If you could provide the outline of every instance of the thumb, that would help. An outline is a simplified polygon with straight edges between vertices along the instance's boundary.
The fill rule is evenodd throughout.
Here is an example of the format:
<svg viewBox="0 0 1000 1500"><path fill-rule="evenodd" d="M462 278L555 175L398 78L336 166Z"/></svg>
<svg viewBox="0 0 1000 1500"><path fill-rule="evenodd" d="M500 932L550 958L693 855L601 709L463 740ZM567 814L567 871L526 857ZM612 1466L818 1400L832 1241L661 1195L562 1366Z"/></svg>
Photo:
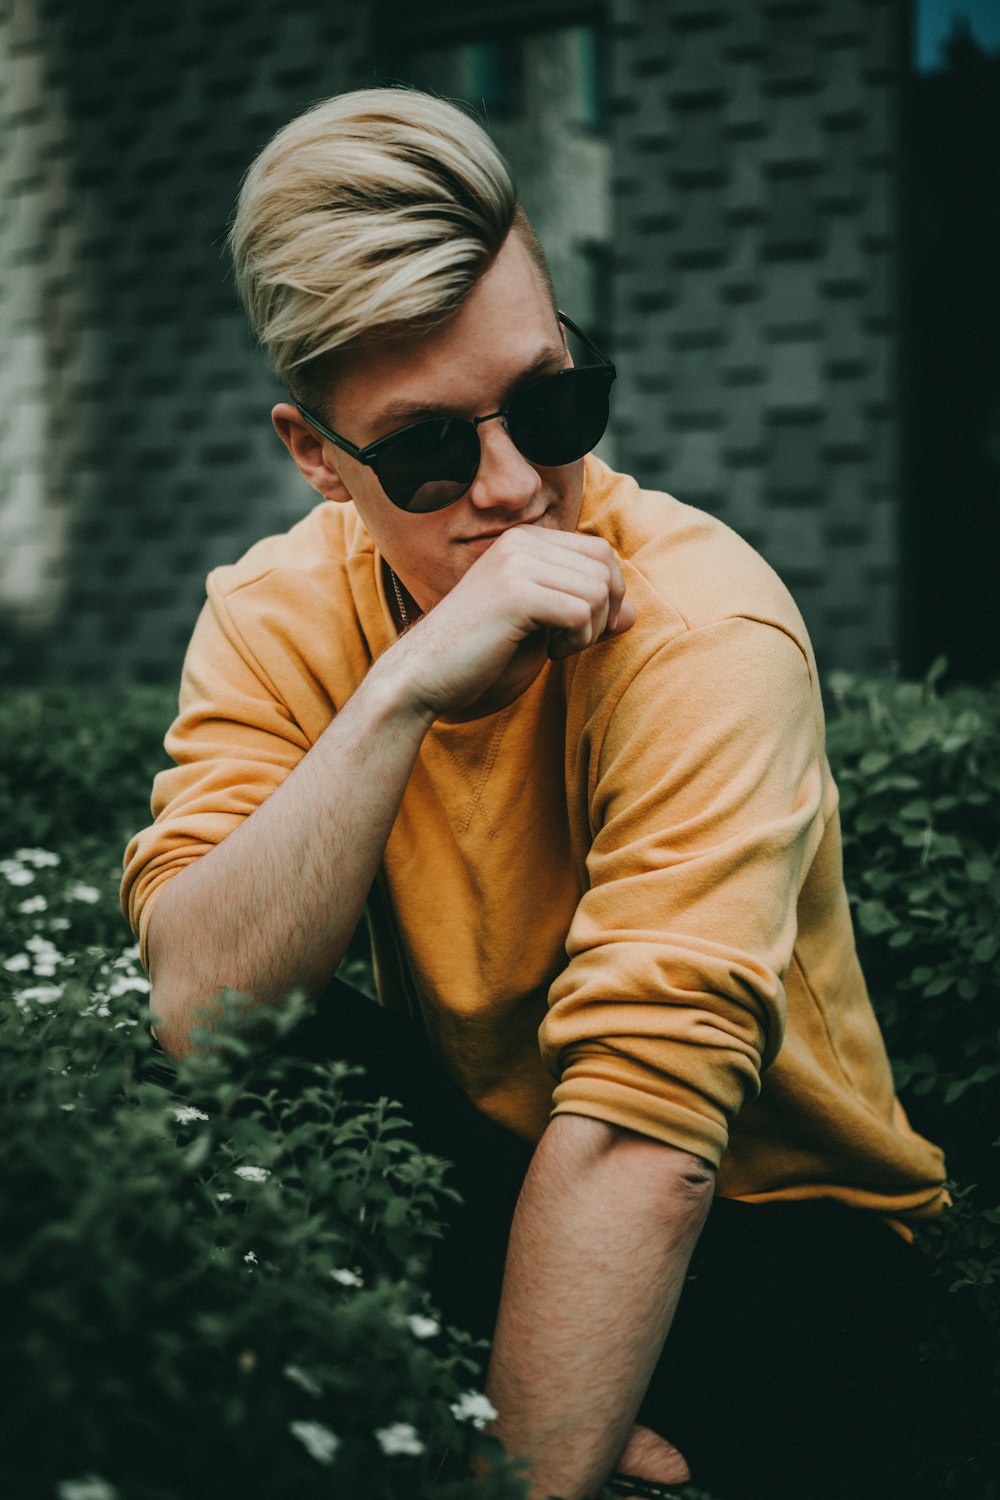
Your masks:
<svg viewBox="0 0 1000 1500"><path fill-rule="evenodd" d="M632 1429L626 1446L618 1462L617 1471L622 1477L629 1476L653 1482L674 1484L687 1482L691 1477L690 1469L683 1455L668 1441L647 1427L636 1425Z"/></svg>
<svg viewBox="0 0 1000 1500"><path fill-rule="evenodd" d="M634 604L627 599L623 599L613 626L610 622L605 631L606 636L617 636L623 634L633 626L637 619L637 610Z"/></svg>

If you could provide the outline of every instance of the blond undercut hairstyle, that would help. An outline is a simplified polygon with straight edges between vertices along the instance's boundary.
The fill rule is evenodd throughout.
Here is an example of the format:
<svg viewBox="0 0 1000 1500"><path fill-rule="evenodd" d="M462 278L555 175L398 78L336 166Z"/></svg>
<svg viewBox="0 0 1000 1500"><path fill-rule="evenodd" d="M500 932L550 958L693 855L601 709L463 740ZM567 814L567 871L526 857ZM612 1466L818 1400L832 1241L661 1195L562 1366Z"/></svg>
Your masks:
<svg viewBox="0 0 1000 1500"><path fill-rule="evenodd" d="M256 158L243 181L229 238L238 290L257 336L293 399L322 410L340 356L359 343L400 332L435 327L454 313L492 263L511 229L518 233L551 295L551 283L543 252L517 200L508 166L482 127L459 107L410 88L377 88L343 94L316 105L283 128Z"/></svg>

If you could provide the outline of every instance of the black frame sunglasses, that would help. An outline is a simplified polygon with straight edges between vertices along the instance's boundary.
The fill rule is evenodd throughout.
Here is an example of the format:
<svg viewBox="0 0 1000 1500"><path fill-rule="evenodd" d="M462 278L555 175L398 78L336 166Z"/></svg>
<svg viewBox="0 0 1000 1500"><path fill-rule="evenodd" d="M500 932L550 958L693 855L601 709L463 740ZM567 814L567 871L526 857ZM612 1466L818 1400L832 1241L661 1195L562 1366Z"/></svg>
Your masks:
<svg viewBox="0 0 1000 1500"><path fill-rule="evenodd" d="M478 471L481 455L478 426L501 417L512 441L529 463L551 468L579 460L601 440L608 422L610 393L616 374L615 366L565 314L558 312L559 322L580 340L595 363L532 378L513 392L506 408L471 420L453 417L432 417L409 424L361 449L327 426L298 402L293 403L312 428L357 461L372 468L389 501L408 513L430 513L453 505L470 489Z"/></svg>

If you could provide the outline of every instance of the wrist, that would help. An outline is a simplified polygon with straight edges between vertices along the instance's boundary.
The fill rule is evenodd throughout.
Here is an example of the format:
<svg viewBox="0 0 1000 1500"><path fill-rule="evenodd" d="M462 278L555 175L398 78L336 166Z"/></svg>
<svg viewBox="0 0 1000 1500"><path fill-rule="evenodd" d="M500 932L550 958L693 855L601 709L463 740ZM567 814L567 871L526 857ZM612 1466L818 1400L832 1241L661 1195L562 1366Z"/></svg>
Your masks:
<svg viewBox="0 0 1000 1500"><path fill-rule="evenodd" d="M438 715L421 690L421 680L415 669L417 660L408 639L399 638L374 662L356 696L361 696L375 723L382 726L390 724L419 743Z"/></svg>

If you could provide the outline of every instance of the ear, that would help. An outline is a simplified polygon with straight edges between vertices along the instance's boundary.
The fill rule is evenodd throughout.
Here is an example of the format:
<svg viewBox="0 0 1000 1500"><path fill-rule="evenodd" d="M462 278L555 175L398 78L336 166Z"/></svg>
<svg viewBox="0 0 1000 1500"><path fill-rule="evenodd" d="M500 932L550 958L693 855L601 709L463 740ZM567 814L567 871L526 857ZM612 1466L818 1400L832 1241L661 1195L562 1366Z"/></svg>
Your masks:
<svg viewBox="0 0 1000 1500"><path fill-rule="evenodd" d="M327 499L337 502L345 502L352 498L341 476L337 462L336 451L329 442L319 436L305 420L294 405L283 401L274 407L271 414L275 429L303 476L311 486Z"/></svg>

